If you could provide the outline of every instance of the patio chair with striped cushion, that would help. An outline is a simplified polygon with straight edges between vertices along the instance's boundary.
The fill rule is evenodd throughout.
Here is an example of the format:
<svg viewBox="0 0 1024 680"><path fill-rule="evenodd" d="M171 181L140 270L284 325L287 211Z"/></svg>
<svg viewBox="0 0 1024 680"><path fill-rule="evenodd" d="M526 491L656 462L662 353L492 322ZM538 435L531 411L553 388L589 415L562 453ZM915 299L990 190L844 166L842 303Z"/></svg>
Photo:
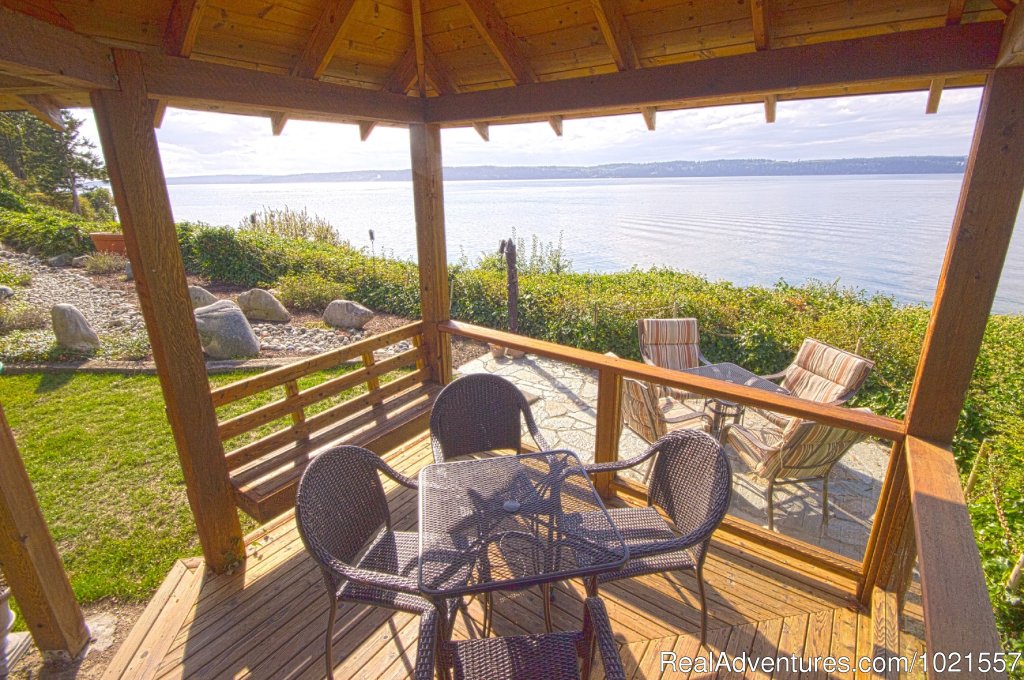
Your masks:
<svg viewBox="0 0 1024 680"><path fill-rule="evenodd" d="M767 481L765 496L769 530L774 530L774 491L776 486L819 480L823 481L822 504L822 530L827 529L829 512L828 479L833 468L852 446L866 437L861 433L825 425L812 421L792 417L784 428L768 422L762 427L748 427L736 424L727 424L723 431L723 443L731 446L755 475ZM871 412L867 408L854 410Z"/></svg>
<svg viewBox="0 0 1024 680"><path fill-rule="evenodd" d="M638 338L642 359L646 364L674 370L684 370L710 364L700 350L700 338L697 318L681 318L655 319L649 318L637 320ZM703 399L703 396L673 388L657 387L660 396L669 396L681 401L692 399Z"/></svg>
<svg viewBox="0 0 1024 680"><path fill-rule="evenodd" d="M841 405L850 400L862 386L875 364L869 359L811 338L805 338L791 365L779 373L762 377L771 380L781 379L781 385L794 396L811 401L833 405ZM783 428L789 424L793 417L758 409L754 409L772 423Z"/></svg>

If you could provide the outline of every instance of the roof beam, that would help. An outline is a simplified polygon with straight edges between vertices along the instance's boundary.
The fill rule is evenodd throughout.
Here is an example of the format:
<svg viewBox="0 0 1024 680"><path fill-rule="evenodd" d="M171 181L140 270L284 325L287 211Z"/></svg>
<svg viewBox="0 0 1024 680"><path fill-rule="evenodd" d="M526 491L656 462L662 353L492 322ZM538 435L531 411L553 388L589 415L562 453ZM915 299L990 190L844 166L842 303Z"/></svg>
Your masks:
<svg viewBox="0 0 1024 680"><path fill-rule="evenodd" d="M355 0L330 0L320 17L309 41L306 45L300 58L291 71L293 75L305 78L320 79L332 59L341 37L341 31L355 3Z"/></svg>
<svg viewBox="0 0 1024 680"><path fill-rule="evenodd" d="M621 71L636 69L640 67L639 58L627 23L621 7L620 0L591 0L599 27L610 50L617 67Z"/></svg>
<svg viewBox="0 0 1024 680"><path fill-rule="evenodd" d="M432 83L437 91L442 95L449 95L458 93L460 89L458 85L451 76L451 74L441 65L436 56L432 53L430 49L424 45L425 66L427 79Z"/></svg>
<svg viewBox="0 0 1024 680"><path fill-rule="evenodd" d="M946 18L946 25L956 25L960 23L965 9L966 0L949 0Z"/></svg>
<svg viewBox="0 0 1024 680"><path fill-rule="evenodd" d="M526 58L521 53L516 37L489 0L461 0L478 32L516 84L531 83L537 82L536 74Z"/></svg>
<svg viewBox="0 0 1024 680"><path fill-rule="evenodd" d="M112 89L116 88L116 75L109 47L89 38L10 9L0 7L0 65L12 75L39 81L62 88Z"/></svg>
<svg viewBox="0 0 1024 680"><path fill-rule="evenodd" d="M992 0L992 4L1002 11L1008 15L1014 10L1015 6L1014 2L1011 0Z"/></svg>
<svg viewBox="0 0 1024 680"><path fill-rule="evenodd" d="M426 96L426 62L422 20L422 7L421 0L411 0L411 8L412 16L414 45L418 92L421 97Z"/></svg>
<svg viewBox="0 0 1024 680"><path fill-rule="evenodd" d="M0 6L19 12L66 30L73 30L72 24L56 7L51 0L35 0L31 2L24 0L0 0Z"/></svg>
<svg viewBox="0 0 1024 680"><path fill-rule="evenodd" d="M165 53L171 56L184 57L189 57L192 53L202 17L202 13L208 0L174 0L167 22L163 36L163 45Z"/></svg>
<svg viewBox="0 0 1024 680"><path fill-rule="evenodd" d="M998 67L1019 66L1024 66L1024 8L1024 3L1010 14L1005 24L1002 43L997 62Z"/></svg>
<svg viewBox="0 0 1024 680"><path fill-rule="evenodd" d="M937 113L941 96L944 86L944 79L940 78L936 78L931 81L926 106L925 114L933 114Z"/></svg>
<svg viewBox="0 0 1024 680"><path fill-rule="evenodd" d="M654 131L656 127L656 107L641 107L641 114L649 131Z"/></svg>
<svg viewBox="0 0 1024 680"><path fill-rule="evenodd" d="M51 96L43 94L36 95L24 94L17 98L24 104L26 109L43 122L55 130L62 131L66 128L62 118L60 104Z"/></svg>
<svg viewBox="0 0 1024 680"><path fill-rule="evenodd" d="M483 120L497 121L625 108L682 104L689 101L798 92L802 88L824 87L986 73L995 65L1002 33L1000 24L993 22L978 23L889 34L829 43L819 43L645 69L597 75L591 77L540 83L429 99L425 102L427 122L454 124Z"/></svg>
<svg viewBox="0 0 1024 680"><path fill-rule="evenodd" d="M764 105L765 111L765 119L768 124L774 123L776 119L778 96L774 94L770 94L765 97Z"/></svg>
<svg viewBox="0 0 1024 680"><path fill-rule="evenodd" d="M359 124L360 140L365 142L377 125L377 121L361 121Z"/></svg>
<svg viewBox="0 0 1024 680"><path fill-rule="evenodd" d="M414 46L407 49L400 58L397 64L392 70L382 87L382 91L390 92L396 94L405 94L417 76L416 69L417 68L415 47Z"/></svg>
<svg viewBox="0 0 1024 680"><path fill-rule="evenodd" d="M766 50L770 48L770 33L766 5L768 0L751 0L751 9L752 29L756 50Z"/></svg>
<svg viewBox="0 0 1024 680"><path fill-rule="evenodd" d="M228 106L240 111L265 116L267 111L285 113L298 117L309 116L331 120L369 119L392 123L403 124L423 121L423 105L421 101L401 95L247 69L144 52L142 57L149 96L200 108Z"/></svg>
<svg viewBox="0 0 1024 680"><path fill-rule="evenodd" d="M553 130L558 137L563 136L563 117L559 115L549 117L548 121Z"/></svg>
<svg viewBox="0 0 1024 680"><path fill-rule="evenodd" d="M472 125L473 128L485 142L489 141L489 127L488 123L484 122L474 122Z"/></svg>

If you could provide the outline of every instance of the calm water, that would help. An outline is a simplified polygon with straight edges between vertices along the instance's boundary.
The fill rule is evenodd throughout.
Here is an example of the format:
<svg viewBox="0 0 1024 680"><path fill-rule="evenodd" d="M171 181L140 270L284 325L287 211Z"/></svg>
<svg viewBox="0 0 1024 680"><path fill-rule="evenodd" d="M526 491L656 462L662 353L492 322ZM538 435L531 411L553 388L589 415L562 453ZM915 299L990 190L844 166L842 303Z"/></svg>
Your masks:
<svg viewBox="0 0 1024 680"><path fill-rule="evenodd" d="M903 301L931 303L960 187L961 176L947 175L893 176L676 178L643 180L499 181L445 182L445 199L449 260L457 260L463 252L473 260L482 252L495 250L499 241L515 228L520 236L538 235L542 241L556 241L562 233L564 248L576 271L615 271L637 266L665 265L743 284L771 284L781 279L794 283L815 279L891 294ZM376 232L376 252L414 260L416 252L411 184L399 182L359 183L346 182L169 186L176 219L233 225L262 206L304 208L329 220L353 245L369 247L368 228ZM1005 264L994 312L1024 312L1024 238L1018 229Z"/></svg>

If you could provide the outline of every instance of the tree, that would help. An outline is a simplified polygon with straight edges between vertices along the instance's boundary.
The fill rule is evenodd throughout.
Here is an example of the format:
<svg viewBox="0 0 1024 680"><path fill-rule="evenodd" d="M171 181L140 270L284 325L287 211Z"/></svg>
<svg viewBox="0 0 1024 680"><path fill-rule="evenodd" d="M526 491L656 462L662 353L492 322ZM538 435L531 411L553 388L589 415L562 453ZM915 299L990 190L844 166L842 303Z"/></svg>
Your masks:
<svg viewBox="0 0 1024 680"><path fill-rule="evenodd" d="M16 175L32 188L77 213L81 212L79 197L80 182L107 179L106 170L92 143L79 135L83 121L62 110L63 131L54 130L30 114L19 112L0 113L0 157Z"/></svg>

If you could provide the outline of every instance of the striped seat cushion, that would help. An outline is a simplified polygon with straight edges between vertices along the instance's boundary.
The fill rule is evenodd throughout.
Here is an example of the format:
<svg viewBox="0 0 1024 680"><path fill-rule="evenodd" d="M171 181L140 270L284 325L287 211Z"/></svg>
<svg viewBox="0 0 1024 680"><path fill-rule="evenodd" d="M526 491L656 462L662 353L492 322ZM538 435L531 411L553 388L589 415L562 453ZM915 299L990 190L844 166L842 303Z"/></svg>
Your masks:
<svg viewBox="0 0 1024 680"><path fill-rule="evenodd" d="M699 366L699 333L697 320L693 318L681 319L638 319L638 337L642 356L646 363L675 370L683 370Z"/></svg>

